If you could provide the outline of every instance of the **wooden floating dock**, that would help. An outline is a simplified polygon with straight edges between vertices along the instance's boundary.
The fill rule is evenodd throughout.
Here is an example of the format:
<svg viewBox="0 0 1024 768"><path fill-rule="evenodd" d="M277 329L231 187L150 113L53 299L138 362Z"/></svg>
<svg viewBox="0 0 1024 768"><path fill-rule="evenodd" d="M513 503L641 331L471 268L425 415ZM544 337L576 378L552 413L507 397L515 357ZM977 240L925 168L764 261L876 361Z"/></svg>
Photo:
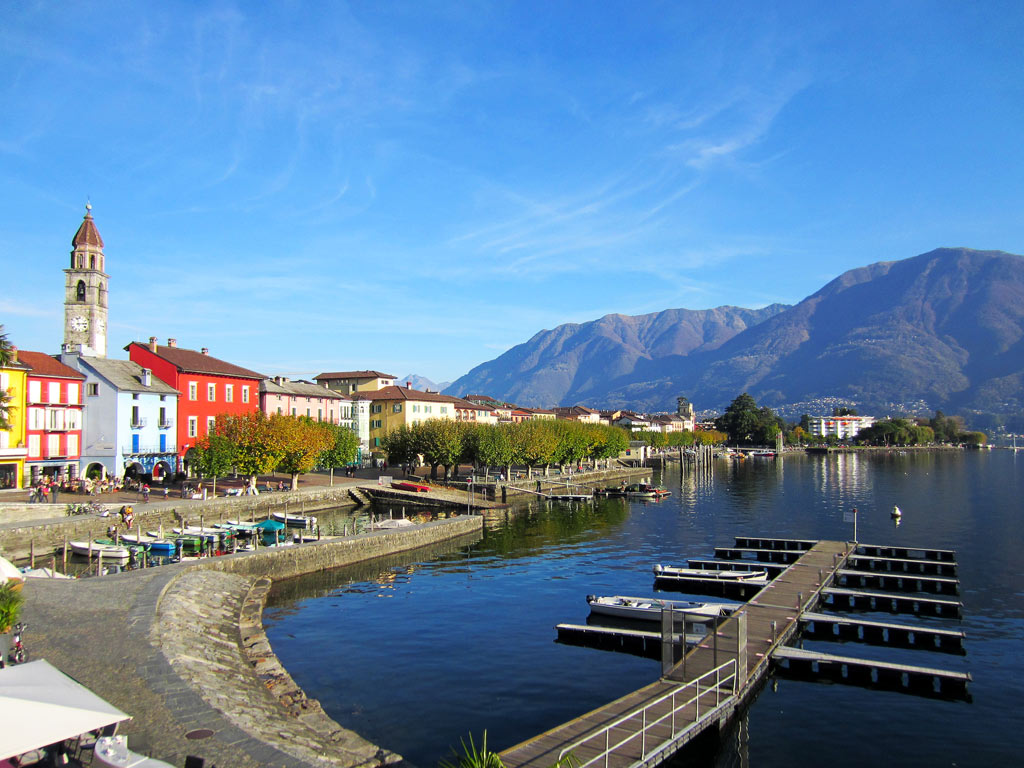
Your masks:
<svg viewBox="0 0 1024 768"><path fill-rule="evenodd" d="M957 601L933 598L900 595L895 593L856 590L841 588L829 588L824 591L825 605L834 609L870 610L958 619L962 619L962 604Z"/></svg>
<svg viewBox="0 0 1024 768"><path fill-rule="evenodd" d="M596 640L596 626L559 625L559 639L599 642L636 648L651 656L660 648L663 673L658 681L501 752L500 757L506 768L548 768L571 753L580 768L652 768L679 751L699 733L727 722L747 699L752 698L771 667L785 665L788 673L932 696L966 698L969 674L929 668L829 655L787 647L805 628L835 637L962 653L963 632L855 620L812 612L824 601L834 606L915 613L960 619L962 608L958 601L834 587L840 571L861 573L846 566L854 550L868 558L956 563L952 551L872 546L866 549L846 542L738 537L734 547L715 548L715 558L740 560L734 563L691 560L693 566L756 571L757 565L787 563L766 586L754 586L755 596L729 616L719 619L717 625L676 663L673 650L678 644L671 611L662 612L662 633L617 630ZM876 579L879 575L870 569L866 574ZM723 580L707 579L720 586Z"/></svg>
<svg viewBox="0 0 1024 768"><path fill-rule="evenodd" d="M816 640L857 641L872 645L893 646L965 655L965 633L961 630L951 630L925 626L906 625L811 612L801 614L802 636Z"/></svg>
<svg viewBox="0 0 1024 768"><path fill-rule="evenodd" d="M724 579L678 576L655 576L655 583L656 587L663 590L710 596L717 596L735 600L746 600L760 592L767 584L763 581L745 581Z"/></svg>
<svg viewBox="0 0 1024 768"><path fill-rule="evenodd" d="M847 561L855 570L865 570L875 572L919 574L923 575L957 577L957 563L937 560L879 557L864 555L852 554Z"/></svg>
<svg viewBox="0 0 1024 768"><path fill-rule="evenodd" d="M939 669L826 654L788 647L776 649L772 662L795 677L829 680L833 682L847 682L890 690L912 692L919 695L968 700L967 684L972 680L970 674Z"/></svg>
<svg viewBox="0 0 1024 768"><path fill-rule="evenodd" d="M583 625L563 623L556 625L558 642L570 645L613 651L623 652L652 659L658 659L662 656L664 641L663 634L659 632L592 625ZM703 639L703 635L690 633L685 635L685 642L688 647L694 646ZM672 637L672 644L678 646L680 643L680 635L676 632Z"/></svg>
<svg viewBox="0 0 1024 768"><path fill-rule="evenodd" d="M849 587L856 586L887 591L910 592L925 592L937 594L959 594L959 581L954 578L901 573L893 573L842 569L837 572L838 582L843 586Z"/></svg>

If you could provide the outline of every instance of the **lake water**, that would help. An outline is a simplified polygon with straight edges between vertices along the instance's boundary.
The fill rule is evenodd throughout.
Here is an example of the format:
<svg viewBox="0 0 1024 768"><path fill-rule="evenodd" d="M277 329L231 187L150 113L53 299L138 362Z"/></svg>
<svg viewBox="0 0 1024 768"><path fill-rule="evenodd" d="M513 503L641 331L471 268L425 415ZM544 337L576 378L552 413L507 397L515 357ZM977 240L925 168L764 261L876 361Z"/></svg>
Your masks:
<svg viewBox="0 0 1024 768"><path fill-rule="evenodd" d="M741 535L847 540L854 535L843 513L859 508L859 541L957 550L965 619L941 624L967 632L967 656L831 643L807 643L808 648L970 672L972 702L955 702L842 686L773 678L740 721L718 740L682 757L704 766L859 766L882 759L885 764L970 766L1018 764L1024 751L1021 704L1024 693L1024 455L997 451L870 455L792 456L782 460L717 461L710 475L671 469L654 477L674 493L657 504L609 499L583 507L540 505L488 527L481 541L469 547L445 546L377 563L322 573L276 585L263 619L273 648L298 684L340 723L425 768L433 766L470 733L478 743L486 729L489 748L501 750L657 679L660 662L555 643L558 622L586 623L586 594L654 595L651 568L654 563L683 565L687 557L704 557ZM904 511L897 529L888 514L895 503ZM928 620L885 614L882 619L906 623Z"/></svg>

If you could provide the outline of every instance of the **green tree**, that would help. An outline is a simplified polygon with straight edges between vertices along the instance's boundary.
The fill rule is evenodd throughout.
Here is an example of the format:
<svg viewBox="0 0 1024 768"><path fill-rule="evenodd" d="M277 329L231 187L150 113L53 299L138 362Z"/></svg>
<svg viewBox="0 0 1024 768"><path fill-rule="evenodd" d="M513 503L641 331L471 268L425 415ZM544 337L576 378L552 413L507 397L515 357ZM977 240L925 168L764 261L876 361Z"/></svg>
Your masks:
<svg viewBox="0 0 1024 768"><path fill-rule="evenodd" d="M450 419L439 419L426 420L413 428L416 438L415 442L419 445L425 460L431 467L431 477L436 479L438 466L444 467L444 478L448 479L451 469L457 465L464 455L464 445L463 438L465 431L463 423Z"/></svg>
<svg viewBox="0 0 1024 768"><path fill-rule="evenodd" d="M331 485L333 485L333 475L336 468L348 466L354 463L358 457L359 447L359 438L355 431L345 425L325 424L324 426L331 434L331 442L326 450L321 453L317 459L317 466L330 471Z"/></svg>
<svg viewBox="0 0 1024 768"><path fill-rule="evenodd" d="M275 414L269 418L270 431L280 454L275 469L289 474L291 478L291 487L294 491L298 486L300 475L308 473L316 466L321 455L330 448L334 440L333 432L324 427L328 426L307 417Z"/></svg>
<svg viewBox="0 0 1024 768"><path fill-rule="evenodd" d="M421 450L417 442L419 438L418 431L412 427L403 424L387 433L381 441L381 447L387 455L390 464L402 464L415 462Z"/></svg>
<svg viewBox="0 0 1024 768"><path fill-rule="evenodd" d="M715 424L716 429L726 433L730 441L739 444L766 444L774 442L775 436L785 426L769 407L759 408L755 400L746 392L734 399L723 415L716 419Z"/></svg>
<svg viewBox="0 0 1024 768"><path fill-rule="evenodd" d="M585 431L585 425L577 421L561 420L556 420L553 425L557 442L554 454L554 461L563 467L567 465L576 465L587 455L590 446L588 437Z"/></svg>
<svg viewBox="0 0 1024 768"><path fill-rule="evenodd" d="M269 420L262 411L253 411L243 414L219 414L216 419L216 433L227 437L235 447L235 465L239 472L254 482L257 475L269 473L274 470L283 456L283 451L274 434Z"/></svg>
<svg viewBox="0 0 1024 768"><path fill-rule="evenodd" d="M223 435L213 433L205 436L190 451L190 460L196 470L203 478L213 478L213 495L216 496L216 482L218 478L227 475L234 466L236 450L234 445L230 439Z"/></svg>
<svg viewBox="0 0 1024 768"><path fill-rule="evenodd" d="M528 469L528 475L532 475L533 467L544 466L547 475L547 469L555 460L556 453L558 449L557 422L542 420L532 420L520 423L521 456Z"/></svg>
<svg viewBox="0 0 1024 768"><path fill-rule="evenodd" d="M502 424L498 425L482 424L470 430L467 436L467 444L470 448L470 457L473 462L487 470L491 467L503 467L507 477L511 477L511 466L519 460L519 448L521 441L517 439L519 424Z"/></svg>

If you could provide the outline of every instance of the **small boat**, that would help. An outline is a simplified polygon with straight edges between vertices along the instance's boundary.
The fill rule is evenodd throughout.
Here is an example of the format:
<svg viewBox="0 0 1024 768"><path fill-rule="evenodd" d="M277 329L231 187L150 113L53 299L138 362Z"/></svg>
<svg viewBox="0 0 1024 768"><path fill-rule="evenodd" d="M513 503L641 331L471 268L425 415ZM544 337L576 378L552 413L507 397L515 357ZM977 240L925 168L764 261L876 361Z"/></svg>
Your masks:
<svg viewBox="0 0 1024 768"><path fill-rule="evenodd" d="M555 493L546 495L547 500L554 501L577 502L589 502L593 500L592 494Z"/></svg>
<svg viewBox="0 0 1024 768"><path fill-rule="evenodd" d="M150 535L146 535L139 533L127 533L120 537L125 544L141 546L147 550L150 554L158 556L167 557L174 555L176 550L176 546L174 541Z"/></svg>
<svg viewBox="0 0 1024 768"><path fill-rule="evenodd" d="M19 591L23 587L25 579L25 574L11 562L0 556L0 584L10 584L12 591Z"/></svg>
<svg viewBox="0 0 1024 768"><path fill-rule="evenodd" d="M99 541L69 541L68 545L72 552L87 557L102 557L105 562L126 564L130 558L130 553L127 547Z"/></svg>
<svg viewBox="0 0 1024 768"><path fill-rule="evenodd" d="M767 584L768 576L766 570L748 571L705 569L700 569L665 566L659 564L652 567L656 579L716 581L735 583Z"/></svg>
<svg viewBox="0 0 1024 768"><path fill-rule="evenodd" d="M649 498L662 498L671 495L671 492L666 489L646 483L640 483L627 486L625 492L626 497Z"/></svg>
<svg viewBox="0 0 1024 768"><path fill-rule="evenodd" d="M586 598L592 613L630 619L655 621L660 620L663 608L667 608L687 614L687 620L692 616L708 619L720 616L731 611L733 606L723 603L714 603L683 600L672 600L650 597L604 596L588 595Z"/></svg>
<svg viewBox="0 0 1024 768"><path fill-rule="evenodd" d="M416 492L423 492L425 493L430 491L430 487L423 484L404 481L391 481L391 488L401 490Z"/></svg>
<svg viewBox="0 0 1024 768"><path fill-rule="evenodd" d="M749 451L748 456L756 458L775 458L776 452L771 450L763 449Z"/></svg>
<svg viewBox="0 0 1024 768"><path fill-rule="evenodd" d="M317 518L313 516L287 514L282 512L272 512L270 516L273 520L284 523L289 528L311 529L315 527L317 523Z"/></svg>

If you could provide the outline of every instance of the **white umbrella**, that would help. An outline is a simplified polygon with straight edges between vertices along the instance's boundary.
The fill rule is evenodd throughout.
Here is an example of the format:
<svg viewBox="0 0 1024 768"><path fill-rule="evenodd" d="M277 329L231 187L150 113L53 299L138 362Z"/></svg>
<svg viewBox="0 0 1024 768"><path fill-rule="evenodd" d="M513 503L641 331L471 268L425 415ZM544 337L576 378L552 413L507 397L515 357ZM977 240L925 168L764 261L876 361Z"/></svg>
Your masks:
<svg viewBox="0 0 1024 768"><path fill-rule="evenodd" d="M129 719L130 716L116 708L44 660L37 660L0 670L0 746L0 760L72 738Z"/></svg>
<svg viewBox="0 0 1024 768"><path fill-rule="evenodd" d="M24 574L15 566L11 562L0 556L0 584L10 581L16 590L24 582Z"/></svg>

